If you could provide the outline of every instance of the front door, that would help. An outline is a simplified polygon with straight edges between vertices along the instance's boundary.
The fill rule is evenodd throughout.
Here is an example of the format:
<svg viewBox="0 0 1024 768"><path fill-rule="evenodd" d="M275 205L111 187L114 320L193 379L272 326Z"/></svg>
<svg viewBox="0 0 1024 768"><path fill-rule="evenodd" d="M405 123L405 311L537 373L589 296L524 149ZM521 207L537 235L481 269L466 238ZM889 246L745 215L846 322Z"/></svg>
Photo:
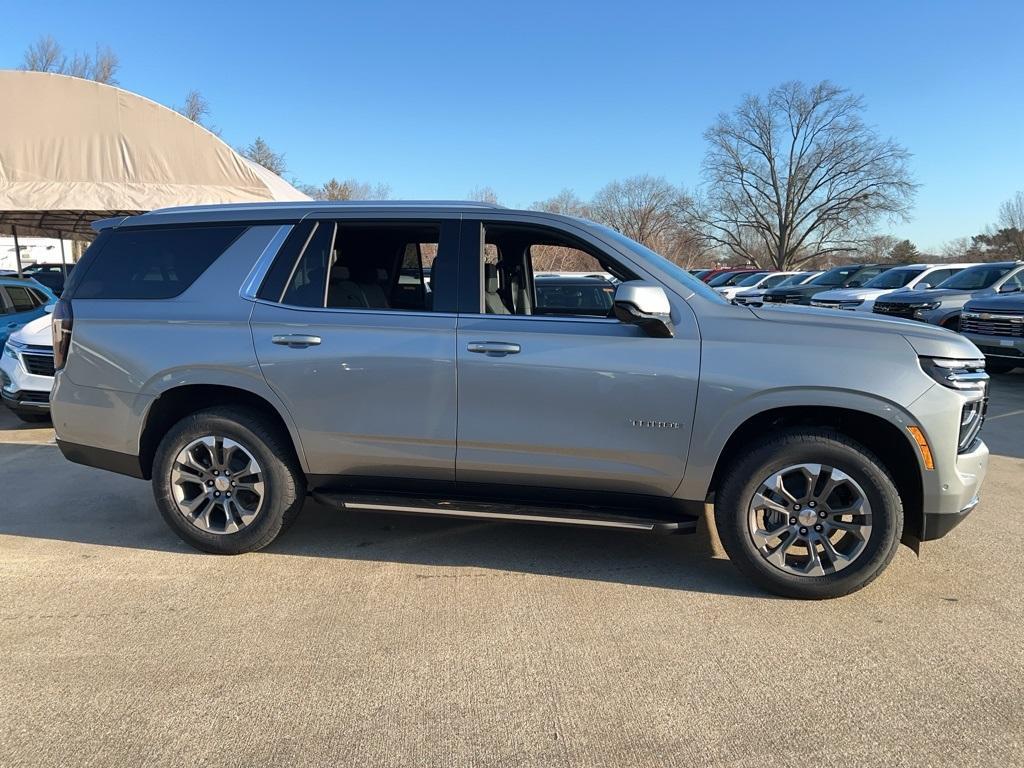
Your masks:
<svg viewBox="0 0 1024 768"><path fill-rule="evenodd" d="M481 274L479 303L460 314L457 337L459 379L457 480L461 483L494 483L670 496L679 484L685 467L699 373L699 340L692 312L674 297L675 338L650 338L635 327L608 317L614 285L595 275L613 268L624 280L640 276L583 240L565 239L556 231L485 223L479 236L479 255L464 221L463 272L477 264Z"/></svg>
<svg viewBox="0 0 1024 768"><path fill-rule="evenodd" d="M457 221L386 223L322 220L296 226L263 283L251 319L254 346L263 375L284 403L296 426L312 475L405 478L452 481L454 477L456 412L455 325L454 300L446 292L454 287ZM431 281L424 280L424 268L433 266Z"/></svg>

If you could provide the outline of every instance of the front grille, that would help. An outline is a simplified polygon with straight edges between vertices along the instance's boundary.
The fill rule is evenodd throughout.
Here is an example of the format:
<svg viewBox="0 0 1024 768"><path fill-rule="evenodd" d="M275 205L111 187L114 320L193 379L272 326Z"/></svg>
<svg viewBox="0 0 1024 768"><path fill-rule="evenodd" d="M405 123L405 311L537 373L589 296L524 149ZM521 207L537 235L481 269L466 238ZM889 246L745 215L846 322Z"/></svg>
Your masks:
<svg viewBox="0 0 1024 768"><path fill-rule="evenodd" d="M960 331L976 334L1019 338L1024 337L1024 315L1012 315L981 312L964 312L961 316Z"/></svg>
<svg viewBox="0 0 1024 768"><path fill-rule="evenodd" d="M979 343L977 346L981 352L988 356L999 357L1019 357L1024 358L1024 351L1013 347L995 347Z"/></svg>
<svg viewBox="0 0 1024 768"><path fill-rule="evenodd" d="M50 377L54 377L54 358L52 354L42 354L22 352L20 356L27 371L31 374Z"/></svg>
<svg viewBox="0 0 1024 768"><path fill-rule="evenodd" d="M763 302L768 303L798 304L803 296L797 295L766 295L763 298Z"/></svg>
<svg viewBox="0 0 1024 768"><path fill-rule="evenodd" d="M892 302L884 302L876 301L873 307L873 312L893 317L898 317L908 319L914 319L914 309L912 305L908 304Z"/></svg>

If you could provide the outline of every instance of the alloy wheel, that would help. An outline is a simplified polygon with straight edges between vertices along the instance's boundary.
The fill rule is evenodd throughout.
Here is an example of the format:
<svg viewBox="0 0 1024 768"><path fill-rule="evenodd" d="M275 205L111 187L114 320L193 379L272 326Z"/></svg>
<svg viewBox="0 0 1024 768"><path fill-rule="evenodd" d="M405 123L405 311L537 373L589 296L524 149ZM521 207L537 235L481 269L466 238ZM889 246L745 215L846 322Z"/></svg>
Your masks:
<svg viewBox="0 0 1024 768"><path fill-rule="evenodd" d="M766 561L783 572L800 576L821 576L840 571L849 566L863 553L872 532L872 509L865 492L855 480L839 469L821 464L804 463L790 466L773 473L759 484L748 506L748 532L755 546Z"/></svg>
<svg viewBox="0 0 1024 768"><path fill-rule="evenodd" d="M251 450L237 441L219 435L208 435L189 442L175 457L170 474L172 495L177 509L193 526L205 532L216 534L236 533L251 524L263 507L265 496L263 473Z"/></svg>

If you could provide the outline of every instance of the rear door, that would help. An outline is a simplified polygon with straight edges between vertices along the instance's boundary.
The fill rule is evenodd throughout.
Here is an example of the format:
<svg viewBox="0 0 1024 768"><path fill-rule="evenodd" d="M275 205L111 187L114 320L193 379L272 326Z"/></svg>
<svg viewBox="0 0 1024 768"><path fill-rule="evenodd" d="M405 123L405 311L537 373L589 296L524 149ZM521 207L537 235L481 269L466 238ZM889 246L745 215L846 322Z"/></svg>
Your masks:
<svg viewBox="0 0 1024 768"><path fill-rule="evenodd" d="M457 220L404 221L363 221L323 219L296 225L258 291L250 324L256 353L265 378L285 404L298 429L311 474L319 475L453 480L455 464L456 396L454 289L459 226ZM433 278L430 292L412 267L412 254L432 260Z"/></svg>

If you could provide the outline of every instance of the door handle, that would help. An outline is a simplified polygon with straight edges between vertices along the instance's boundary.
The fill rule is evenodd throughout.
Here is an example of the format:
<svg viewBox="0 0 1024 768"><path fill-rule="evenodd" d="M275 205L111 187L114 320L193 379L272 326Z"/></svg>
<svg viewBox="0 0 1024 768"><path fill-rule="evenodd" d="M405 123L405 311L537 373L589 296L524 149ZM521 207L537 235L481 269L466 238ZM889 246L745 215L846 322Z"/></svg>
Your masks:
<svg viewBox="0 0 1024 768"><path fill-rule="evenodd" d="M466 346L469 352L485 354L494 357L499 357L511 354L518 354L521 349L520 344L500 342L471 342Z"/></svg>
<svg viewBox="0 0 1024 768"><path fill-rule="evenodd" d="M321 344L321 340L320 336L300 334L288 334L286 335L274 335L272 338L272 343L287 346L291 348L304 348Z"/></svg>

